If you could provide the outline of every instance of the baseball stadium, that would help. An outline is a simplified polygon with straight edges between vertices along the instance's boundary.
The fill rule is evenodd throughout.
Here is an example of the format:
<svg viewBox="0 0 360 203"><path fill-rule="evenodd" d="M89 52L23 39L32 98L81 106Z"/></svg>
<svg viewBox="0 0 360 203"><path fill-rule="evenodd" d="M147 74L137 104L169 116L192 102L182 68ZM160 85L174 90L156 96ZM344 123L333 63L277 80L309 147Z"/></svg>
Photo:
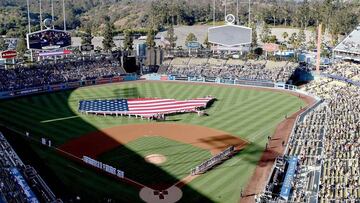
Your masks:
<svg viewBox="0 0 360 203"><path fill-rule="evenodd" d="M304 96L299 96L290 92L248 87L224 85L178 82L135 81L79 88L74 90L15 99L1 102L1 119L6 121L6 127L21 132L28 131L30 140L29 144L40 160L47 160L43 166L66 187L60 190L76 191L86 202L95 199L101 200L111 193L114 201L127 202L137 202L151 197L141 197L140 192L146 188L153 190L169 190L169 194L186 202L212 201L225 202L239 202L241 190L245 188L262 155L269 136L273 136L275 140L270 149L272 153L280 153L282 142L286 140L297 112L309 105L311 101ZM200 116L195 113L176 113L168 115L165 121L159 121L143 117L94 114L85 114L78 111L80 100L106 100L120 98L126 99L141 98L156 98L186 100L207 95L214 97L212 103L206 106L206 116ZM206 173L190 176L191 169L231 146L236 147L236 153ZM84 155L124 172L124 179L113 177L81 162ZM41 138L51 142L51 148L40 145ZM176 188L180 194L171 194L172 187ZM290 123L289 127L282 126L286 123ZM96 194L92 190L96 185Z"/></svg>
<svg viewBox="0 0 360 203"><path fill-rule="evenodd" d="M201 13L185 0L182 6L195 11L185 18L169 13L160 17L156 15L168 6L166 0L145 2L129 1L126 5L121 2L91 2L99 11L89 10L85 12L89 2L55 1L34 3L28 0L25 7L17 2L0 4L9 13L18 5L24 15L27 10L27 23L19 23L27 32L16 38L10 38L7 30L0 30L5 35L0 37L0 203L124 202L173 203L177 202L192 203L276 203L297 202L318 203L337 202L356 203L360 202L360 175L359 170L360 144L359 127L360 103L360 28L353 19L335 41L325 41L334 35L332 24L316 16L312 16L297 29L296 19L275 19L272 15L258 19L264 5L259 1L241 2L237 1L221 2L214 0L212 5L199 2L199 7L208 11L211 21L202 22ZM109 14L119 6L140 6L147 4L150 10L145 12L140 28L114 30L116 26L126 27L115 19L120 16ZM305 2L288 3L301 9L322 5ZM91 21L92 12L105 13L99 21ZM283 33L279 35L278 30L293 31L290 38ZM355 8L357 4L350 1L343 4ZM73 27L74 19L79 19L79 26ZM203 43L195 35L204 36ZM187 25L180 24L191 18ZM40 12L31 11L38 6ZM304 23L312 27L305 30ZM257 30L262 30L258 40ZM254 20L250 17L254 8ZM134 25L129 20L124 24ZM292 27L285 26L288 20ZM185 47L175 45L185 43ZM307 47L314 42L315 47Z"/></svg>

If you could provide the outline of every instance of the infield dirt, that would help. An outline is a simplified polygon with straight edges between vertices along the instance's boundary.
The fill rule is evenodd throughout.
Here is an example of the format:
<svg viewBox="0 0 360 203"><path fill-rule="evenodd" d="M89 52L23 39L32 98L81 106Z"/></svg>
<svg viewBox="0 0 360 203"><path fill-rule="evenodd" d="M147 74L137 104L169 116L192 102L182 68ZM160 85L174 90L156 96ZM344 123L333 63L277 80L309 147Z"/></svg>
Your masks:
<svg viewBox="0 0 360 203"><path fill-rule="evenodd" d="M189 144L209 151L214 155L220 152L230 146L235 146L237 150L242 150L248 142L238 137L233 136L225 132L201 126L185 124L163 123L150 123L148 124L136 124L120 126L101 130L80 137L72 140L59 147L60 149L80 158L85 155L96 158L99 155L129 142L145 136L159 136L187 144Z"/></svg>

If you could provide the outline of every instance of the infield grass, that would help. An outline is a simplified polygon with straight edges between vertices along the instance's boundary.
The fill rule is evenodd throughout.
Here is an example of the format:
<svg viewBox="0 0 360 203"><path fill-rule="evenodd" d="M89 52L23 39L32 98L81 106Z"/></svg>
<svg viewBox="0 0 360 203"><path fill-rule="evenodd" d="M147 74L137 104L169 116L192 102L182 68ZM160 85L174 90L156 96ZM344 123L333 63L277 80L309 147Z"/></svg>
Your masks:
<svg viewBox="0 0 360 203"><path fill-rule="evenodd" d="M184 196L182 202L203 202L207 201L236 203L239 199L241 188L245 187L254 170L267 142L267 137L273 133L276 127L285 117L299 110L305 103L297 97L281 92L262 91L251 89L244 89L228 86L213 86L188 83L148 83L125 83L88 87L75 90L21 98L10 100L0 101L0 120L8 126L24 132L29 131L32 137L36 139L43 137L50 138L55 146L59 146L74 138L102 129L121 125L153 122L149 121L125 117L121 118L83 115L77 113L78 102L82 99L100 99L149 97L187 99L212 95L218 99L207 111L210 116L204 117L199 117L195 114L183 114L167 117L174 123L186 123L204 126L224 131L246 140L251 143L242 151L234 157L218 167L194 180L187 187L183 188ZM46 150L33 143L33 148L44 161L47 166L62 180L63 184L70 187L80 195L84 196L89 195L92 200L100 201L107 196L112 196L115 200L123 202L134 202L139 200L135 189L131 189L125 184L119 183L101 175L96 176L96 172L84 168L80 165L71 161L52 151ZM178 178L171 168L167 171L162 169L164 173ZM74 167L85 171L79 178ZM202 159L204 154L200 153L199 155L193 154L194 159ZM114 189L106 190L107 187L114 188L120 195L114 195ZM137 155L141 156L141 152L137 151ZM130 147L129 151L133 152Z"/></svg>
<svg viewBox="0 0 360 203"><path fill-rule="evenodd" d="M149 137L144 137L131 141L125 145L105 153L97 158L103 162L124 170L127 176L145 185L167 185L171 186L183 178L189 175L191 169L198 165L205 160L211 157L211 153L207 150L201 149L191 145L179 142L162 137L154 136ZM144 157L152 154L159 154L166 157L166 161L158 166L145 162ZM133 153L128 153L129 148Z"/></svg>

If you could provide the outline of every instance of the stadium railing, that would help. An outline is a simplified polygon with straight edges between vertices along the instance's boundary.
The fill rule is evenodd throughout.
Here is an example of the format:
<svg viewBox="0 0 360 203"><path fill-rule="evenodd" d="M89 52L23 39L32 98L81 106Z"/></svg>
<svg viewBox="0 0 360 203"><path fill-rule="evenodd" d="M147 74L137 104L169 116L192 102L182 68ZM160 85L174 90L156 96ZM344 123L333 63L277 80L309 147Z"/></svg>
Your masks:
<svg viewBox="0 0 360 203"><path fill-rule="evenodd" d="M0 131L0 179L9 180L2 183L9 185L4 185L9 195L3 195L6 201L9 197L12 202L48 202L53 203L57 202L61 203L62 201L56 197L52 191L41 177L34 168L29 165L25 165L2 133ZM12 196L13 193L18 193L19 195ZM3 193L2 188L0 188L0 193Z"/></svg>
<svg viewBox="0 0 360 203"><path fill-rule="evenodd" d="M323 104L324 100L317 97L313 97L316 99L316 102L309 107L304 111L297 116L295 120L295 122L292 128L291 133L289 137L290 140L290 138L295 136L295 129L298 124L303 121L306 115L307 115L318 107L322 104ZM267 193L266 192L266 187L270 181L271 177L272 176L269 176L266 182L265 188L263 190L263 194ZM284 151L284 155L288 154L289 152L289 143L287 143ZM273 173L276 168L276 165L274 164L271 170L270 174L274 174ZM297 91L305 94L306 92L301 91ZM318 185L321 183L317 182L319 183L314 183ZM312 95L306 94L307 95L311 96Z"/></svg>
<svg viewBox="0 0 360 203"><path fill-rule="evenodd" d="M325 77L341 81L352 84L356 86L360 87L360 82L354 81L352 80L341 76L328 74L322 73L321 76L324 77Z"/></svg>

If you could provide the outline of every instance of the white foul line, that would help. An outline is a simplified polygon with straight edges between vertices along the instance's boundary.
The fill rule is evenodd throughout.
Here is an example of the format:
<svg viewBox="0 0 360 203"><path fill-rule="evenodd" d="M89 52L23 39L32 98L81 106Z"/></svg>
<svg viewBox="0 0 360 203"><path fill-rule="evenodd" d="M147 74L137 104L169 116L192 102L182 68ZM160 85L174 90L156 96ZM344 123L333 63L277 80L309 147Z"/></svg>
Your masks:
<svg viewBox="0 0 360 203"><path fill-rule="evenodd" d="M66 117L54 119L48 120L40 121L40 123L46 123L58 121L71 119L79 117L80 116L69 116L71 117Z"/></svg>

